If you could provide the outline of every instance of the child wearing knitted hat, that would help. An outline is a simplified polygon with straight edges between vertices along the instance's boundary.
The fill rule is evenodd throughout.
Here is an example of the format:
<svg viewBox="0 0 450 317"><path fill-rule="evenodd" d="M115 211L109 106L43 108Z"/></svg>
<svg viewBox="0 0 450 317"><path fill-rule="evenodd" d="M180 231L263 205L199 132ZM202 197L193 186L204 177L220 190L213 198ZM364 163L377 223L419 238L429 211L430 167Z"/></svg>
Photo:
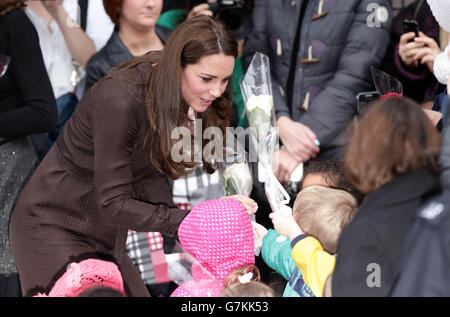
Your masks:
<svg viewBox="0 0 450 317"><path fill-rule="evenodd" d="M116 264L106 261L95 259L89 259L76 263L70 263L65 273L58 279L48 295L43 293L39 293L33 297L94 297L98 296L105 297L105 293L109 297L114 297L125 296L123 281L121 274Z"/></svg>
<svg viewBox="0 0 450 317"><path fill-rule="evenodd" d="M303 189L298 195L295 201L292 215L285 215L281 213L273 213L269 215L273 222L276 231L272 229L268 230L258 224L254 225L262 242L262 255L265 262L289 281L286 286L283 297L310 297L315 296L320 297L324 295L325 283L333 271L338 240L342 230L351 220L357 209L357 201L354 196L343 190L335 189L322 186L311 186ZM280 242L279 235L286 236L290 238Z"/></svg>
<svg viewBox="0 0 450 317"><path fill-rule="evenodd" d="M192 280L182 284L172 293L170 297L214 297L225 296L231 292L236 296L236 279L241 284L248 284L246 288L242 288L241 291L250 292L249 288L261 288L261 283L257 281L260 275L255 273L254 238L251 220L248 213L244 207L234 199L219 199L206 201L196 205L180 224L178 231L179 240L183 248L194 257L198 264L192 267ZM202 270L197 266L202 267L206 272Z"/></svg>

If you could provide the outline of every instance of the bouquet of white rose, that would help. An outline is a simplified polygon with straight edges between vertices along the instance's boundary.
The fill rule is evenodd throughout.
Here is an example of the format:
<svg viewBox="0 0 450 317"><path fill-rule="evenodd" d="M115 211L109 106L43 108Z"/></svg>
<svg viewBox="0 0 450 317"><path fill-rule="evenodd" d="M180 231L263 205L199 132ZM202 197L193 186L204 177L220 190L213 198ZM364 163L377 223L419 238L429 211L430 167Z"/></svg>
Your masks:
<svg viewBox="0 0 450 317"><path fill-rule="evenodd" d="M278 133L276 129L274 108L269 60L267 56L257 52L253 58L244 79L241 83L241 90L246 106L247 115L251 129L252 141L256 143L258 156L258 177L259 181L264 183L265 192L273 212L292 213L292 209L288 205L291 198L275 176L272 169L272 161L274 153L279 148L278 139ZM302 165L295 174L302 174ZM285 237L280 237L279 241L285 240Z"/></svg>
<svg viewBox="0 0 450 317"><path fill-rule="evenodd" d="M219 170L222 176L221 178L224 189L224 193L226 196L237 195L250 196L253 185L252 177L248 163L246 152L239 142L236 141L231 145L226 146L224 152L225 158L223 162L219 164Z"/></svg>
<svg viewBox="0 0 450 317"><path fill-rule="evenodd" d="M260 182L265 182L265 170L271 168L272 162L272 157L275 150L270 144L273 140L272 137L276 135L274 105L273 100L269 58L265 55L257 52L254 56L250 65L241 84L241 90L246 107L247 115L251 132L251 140L258 154L258 178Z"/></svg>
<svg viewBox="0 0 450 317"><path fill-rule="evenodd" d="M225 196L239 195L250 196L253 186L253 181L252 176L247 159L247 154L237 142L237 146L232 148L226 147L225 151L226 157L225 162L221 166L220 170L222 175L221 179L224 187L224 192ZM259 255L260 251L259 240L254 229L254 239L255 243L254 245L255 255ZM252 222L256 222L255 215L250 216Z"/></svg>
<svg viewBox="0 0 450 317"><path fill-rule="evenodd" d="M251 192L253 183L252 178L249 167L247 163L233 163L226 168L223 173L223 178L226 196L233 195L240 195L249 196Z"/></svg>
<svg viewBox="0 0 450 317"><path fill-rule="evenodd" d="M248 113L249 122L250 126L255 128L256 135L259 140L265 136L273 125L271 121L274 116L273 113L273 99L271 95L251 95L248 99L246 104L246 108Z"/></svg>

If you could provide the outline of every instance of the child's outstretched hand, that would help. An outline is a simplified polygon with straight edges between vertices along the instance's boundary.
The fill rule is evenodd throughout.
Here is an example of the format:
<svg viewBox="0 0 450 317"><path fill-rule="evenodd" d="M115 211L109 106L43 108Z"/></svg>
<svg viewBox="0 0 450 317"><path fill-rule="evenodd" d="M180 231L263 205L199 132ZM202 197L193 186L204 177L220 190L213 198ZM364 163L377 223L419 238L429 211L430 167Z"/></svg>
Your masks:
<svg viewBox="0 0 450 317"><path fill-rule="evenodd" d="M277 213L271 213L269 216L272 220L275 229L281 236L287 236L291 240L302 234L304 234L300 227L297 223L295 219L292 215L286 215L279 212Z"/></svg>
<svg viewBox="0 0 450 317"><path fill-rule="evenodd" d="M267 233L268 231L265 227L258 223L254 221L252 221L252 225L256 234L258 238L259 247L261 248L262 247L262 243L263 239Z"/></svg>
<svg viewBox="0 0 450 317"><path fill-rule="evenodd" d="M246 196L242 195L232 195L228 196L224 196L219 199L233 199L239 202L247 211L250 216L255 214L257 210L258 206L256 202L252 199Z"/></svg>

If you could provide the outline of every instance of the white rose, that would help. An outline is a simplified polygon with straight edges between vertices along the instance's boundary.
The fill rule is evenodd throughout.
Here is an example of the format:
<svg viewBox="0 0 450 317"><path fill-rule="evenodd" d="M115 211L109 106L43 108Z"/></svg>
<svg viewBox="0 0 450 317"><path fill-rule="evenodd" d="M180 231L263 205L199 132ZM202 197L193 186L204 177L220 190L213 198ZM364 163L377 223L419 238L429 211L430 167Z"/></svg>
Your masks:
<svg viewBox="0 0 450 317"><path fill-rule="evenodd" d="M273 108L273 97L270 95L261 95L257 96L255 95L251 95L249 99L247 101L247 108L250 113L253 110L257 107L263 110L269 118L271 117L271 113Z"/></svg>
<svg viewBox="0 0 450 317"><path fill-rule="evenodd" d="M230 178L234 179L239 190L240 194L246 194L251 192L252 186L252 179L248 165L245 163L235 163L230 166L224 171L223 175L225 182Z"/></svg>

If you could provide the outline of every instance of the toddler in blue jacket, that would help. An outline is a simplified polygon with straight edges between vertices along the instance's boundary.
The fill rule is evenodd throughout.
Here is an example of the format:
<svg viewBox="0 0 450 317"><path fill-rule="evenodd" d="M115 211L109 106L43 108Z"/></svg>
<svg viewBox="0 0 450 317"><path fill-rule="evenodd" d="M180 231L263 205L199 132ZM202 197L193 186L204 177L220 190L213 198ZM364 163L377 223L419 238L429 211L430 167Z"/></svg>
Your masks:
<svg viewBox="0 0 450 317"><path fill-rule="evenodd" d="M357 209L357 201L354 196L343 190L330 188L323 186L311 186L302 190L298 195L295 201L293 211L293 217L303 232L319 240L324 250L332 255L336 253L338 239L343 228L349 223ZM288 281L282 297L311 297L315 295L303 279L302 273L296 265L292 256L291 240L287 239L279 243L279 235L274 229L267 230L262 226L256 223L255 227L262 242L262 256L267 265L274 269Z"/></svg>

